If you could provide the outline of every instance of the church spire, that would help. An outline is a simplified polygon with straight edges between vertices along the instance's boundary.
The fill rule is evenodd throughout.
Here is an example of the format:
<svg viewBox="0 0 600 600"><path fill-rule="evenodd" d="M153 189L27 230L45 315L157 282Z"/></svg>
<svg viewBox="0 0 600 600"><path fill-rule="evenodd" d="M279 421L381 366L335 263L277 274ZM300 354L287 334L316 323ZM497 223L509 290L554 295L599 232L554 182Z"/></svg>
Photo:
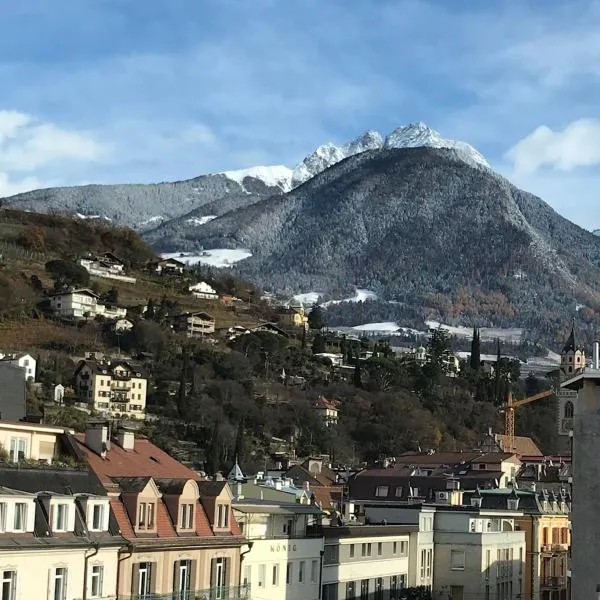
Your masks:
<svg viewBox="0 0 600 600"><path fill-rule="evenodd" d="M575 317L572 320L572 325L570 334L562 350L563 354L576 351L575 334Z"/></svg>

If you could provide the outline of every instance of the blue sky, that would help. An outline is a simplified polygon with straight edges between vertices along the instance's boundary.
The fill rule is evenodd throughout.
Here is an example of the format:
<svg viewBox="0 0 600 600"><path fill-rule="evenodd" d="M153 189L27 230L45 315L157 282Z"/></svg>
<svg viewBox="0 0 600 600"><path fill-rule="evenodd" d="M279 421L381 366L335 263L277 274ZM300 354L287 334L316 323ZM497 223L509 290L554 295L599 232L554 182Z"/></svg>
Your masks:
<svg viewBox="0 0 600 600"><path fill-rule="evenodd" d="M51 0L24 0L3 3L0 42L0 195L37 187L92 182L166 181L259 164L295 164L321 142L343 142L371 128L386 132L409 122L423 120L446 137L464 140L478 148L493 166L523 188L540 195L561 213L585 227L600 227L600 202L596 197L600 181L600 2L584 0L497 0L489 3L464 0Z"/></svg>

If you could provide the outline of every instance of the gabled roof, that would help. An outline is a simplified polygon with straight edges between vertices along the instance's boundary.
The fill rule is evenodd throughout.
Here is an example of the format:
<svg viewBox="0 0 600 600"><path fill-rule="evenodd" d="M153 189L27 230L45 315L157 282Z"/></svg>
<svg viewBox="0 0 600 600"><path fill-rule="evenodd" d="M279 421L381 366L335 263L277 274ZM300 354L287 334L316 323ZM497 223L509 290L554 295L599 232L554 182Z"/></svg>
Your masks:
<svg viewBox="0 0 600 600"><path fill-rule="evenodd" d="M204 480L202 481L197 481L200 494L201 497L215 497L219 496L227 484L227 481L208 481Z"/></svg>
<svg viewBox="0 0 600 600"><path fill-rule="evenodd" d="M514 436L514 447L513 445L514 452L520 456L543 456L543 454L539 448L530 437L520 436ZM495 437L502 451L509 450L510 444L510 437L502 434L496 434Z"/></svg>
<svg viewBox="0 0 600 600"><path fill-rule="evenodd" d="M323 409L335 411L339 411L339 401L335 400L330 400L323 396L319 396L313 403L313 407L319 409Z"/></svg>
<svg viewBox="0 0 600 600"><path fill-rule="evenodd" d="M101 297L90 289L86 288L76 288L78 289L67 290L62 292L58 292L50 294L49 297L53 297L69 295L76 294L82 294L97 298Z"/></svg>

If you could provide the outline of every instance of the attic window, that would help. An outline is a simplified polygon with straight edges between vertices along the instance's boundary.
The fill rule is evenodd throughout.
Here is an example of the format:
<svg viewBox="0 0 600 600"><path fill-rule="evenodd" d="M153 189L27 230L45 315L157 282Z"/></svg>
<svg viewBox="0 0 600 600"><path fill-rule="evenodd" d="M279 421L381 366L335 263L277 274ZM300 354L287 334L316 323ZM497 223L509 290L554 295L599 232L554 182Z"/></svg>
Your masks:
<svg viewBox="0 0 600 600"><path fill-rule="evenodd" d="M388 493L388 486L377 486L376 489L375 495L378 497L387 497Z"/></svg>
<svg viewBox="0 0 600 600"><path fill-rule="evenodd" d="M153 456L150 456L150 460L151 460L157 463L160 463L160 460L157 458Z"/></svg>

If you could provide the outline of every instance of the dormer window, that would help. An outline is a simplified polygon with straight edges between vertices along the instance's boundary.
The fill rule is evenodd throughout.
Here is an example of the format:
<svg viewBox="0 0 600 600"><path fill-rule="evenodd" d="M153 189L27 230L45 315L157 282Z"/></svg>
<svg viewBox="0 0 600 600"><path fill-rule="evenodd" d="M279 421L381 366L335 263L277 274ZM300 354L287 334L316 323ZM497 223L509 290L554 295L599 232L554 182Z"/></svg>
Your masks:
<svg viewBox="0 0 600 600"><path fill-rule="evenodd" d="M105 507L101 504L93 504L91 508L91 517L90 522L89 529L93 531L101 531L105 529L104 522L104 513Z"/></svg>
<svg viewBox="0 0 600 600"><path fill-rule="evenodd" d="M61 503L53 506L53 513L54 517L53 530L59 532L63 532L68 530L68 525L69 505L65 503Z"/></svg>
<svg viewBox="0 0 600 600"><path fill-rule="evenodd" d="M471 507L477 508L481 508L482 506L482 497L480 496L475 496L471 498Z"/></svg>
<svg viewBox="0 0 600 600"><path fill-rule="evenodd" d="M518 498L508 498L507 502L508 510L518 510L519 500Z"/></svg>
<svg viewBox="0 0 600 600"><path fill-rule="evenodd" d="M194 525L194 519L193 521L194 513L194 505L186 503L180 505L180 517L179 522L180 529L193 529Z"/></svg>
<svg viewBox="0 0 600 600"><path fill-rule="evenodd" d="M229 505L225 504L217 504L217 528L229 528Z"/></svg>
<svg viewBox="0 0 600 600"><path fill-rule="evenodd" d="M388 493L388 486L377 486L375 495L378 497L387 497Z"/></svg>
<svg viewBox="0 0 600 600"><path fill-rule="evenodd" d="M14 508L13 531L18 532L22 532L26 531L27 517L27 504L23 502L16 502Z"/></svg>
<svg viewBox="0 0 600 600"><path fill-rule="evenodd" d="M154 524L155 504L151 502L140 502L138 509L138 529L154 529Z"/></svg>

